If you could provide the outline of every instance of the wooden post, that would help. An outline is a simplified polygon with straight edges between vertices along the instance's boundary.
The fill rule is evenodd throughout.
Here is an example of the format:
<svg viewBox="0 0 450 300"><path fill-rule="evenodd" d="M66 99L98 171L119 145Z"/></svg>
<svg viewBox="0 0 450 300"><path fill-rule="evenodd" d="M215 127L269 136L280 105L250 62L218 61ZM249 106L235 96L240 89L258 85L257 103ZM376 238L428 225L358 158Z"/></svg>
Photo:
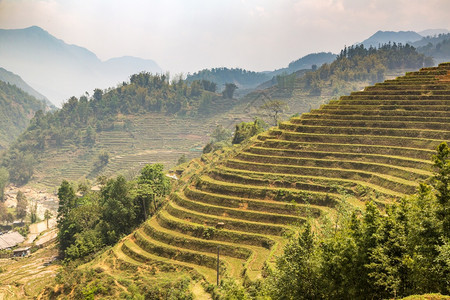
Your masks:
<svg viewBox="0 0 450 300"><path fill-rule="evenodd" d="M220 246L218 246L217 249L217 286L219 286L219 269L220 263L219 256L220 250Z"/></svg>

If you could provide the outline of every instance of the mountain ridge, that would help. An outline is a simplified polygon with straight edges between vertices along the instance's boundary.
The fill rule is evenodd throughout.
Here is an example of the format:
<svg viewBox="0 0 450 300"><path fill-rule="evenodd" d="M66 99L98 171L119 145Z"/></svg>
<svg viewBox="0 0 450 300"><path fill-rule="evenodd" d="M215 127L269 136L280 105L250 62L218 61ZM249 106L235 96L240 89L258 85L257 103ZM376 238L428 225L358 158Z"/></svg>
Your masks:
<svg viewBox="0 0 450 300"><path fill-rule="evenodd" d="M68 44L52 35L37 25L22 29L0 29L0 66L20 75L25 81L46 96L56 105L60 105L70 97L81 95L96 88L107 88L115 85L133 74L143 71L155 73L160 73L161 69L156 62L147 59L133 58L134 64L127 68L123 68L124 63L129 62L129 56L102 61L92 52L84 47Z"/></svg>

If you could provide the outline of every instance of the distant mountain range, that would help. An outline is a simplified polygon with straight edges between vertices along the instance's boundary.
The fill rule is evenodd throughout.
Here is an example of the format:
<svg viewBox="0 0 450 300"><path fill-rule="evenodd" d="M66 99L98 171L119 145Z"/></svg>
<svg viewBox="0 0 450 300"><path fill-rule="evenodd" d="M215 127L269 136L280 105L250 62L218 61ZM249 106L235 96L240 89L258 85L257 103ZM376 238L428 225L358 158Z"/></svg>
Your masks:
<svg viewBox="0 0 450 300"><path fill-rule="evenodd" d="M391 42L401 43L404 44L408 43L410 44L423 38L423 36L413 31L401 31L397 32L391 31L378 31L370 37L359 44L363 44L366 48L373 47L377 47L384 44Z"/></svg>
<svg viewBox="0 0 450 300"><path fill-rule="evenodd" d="M390 42L392 43L394 42L398 43L407 44L405 43L413 44L427 37L441 34L445 34L450 33L447 29L428 29L418 33L413 31L378 31L367 39L362 42L357 44L363 44L366 48L373 47L377 47L380 45L386 44Z"/></svg>
<svg viewBox="0 0 450 300"><path fill-rule="evenodd" d="M92 52L85 48L74 45L69 45L51 35L40 27L35 26L23 29L0 30L0 66L18 75L28 83L28 87L16 85L39 99L47 98L58 107L72 96L79 96L96 88L106 89L128 80L130 75L145 71L153 73L161 73L161 69L154 61L128 56L102 61ZM188 81L200 79L207 79L216 82L219 90L223 87L224 83L233 82L239 87L237 95L242 95L281 74L289 74L302 70L310 69L315 64L318 68L324 63L331 63L337 55L331 53L322 52L309 54L291 63L286 67L272 71L259 72L237 69L217 68L199 71L187 77ZM429 43L436 45L446 39L449 31L445 29L428 29L418 33L413 31L379 31L360 43L367 47L374 47L391 42L413 44L421 52L437 56L436 63L450 59L450 53L446 54L446 46L430 50ZM10 76L3 72L0 79ZM427 50L418 48L427 45Z"/></svg>
<svg viewBox="0 0 450 300"><path fill-rule="evenodd" d="M51 35L40 27L34 26L23 29L0 30L0 66L19 75L30 85L51 100L54 104L59 106L72 96L79 96L96 88L104 89L115 85L120 82L127 80L130 75L144 71L155 73L160 73L161 69L154 61L132 57L124 57L116 58L103 62L93 53L85 48L74 45L69 45Z"/></svg>

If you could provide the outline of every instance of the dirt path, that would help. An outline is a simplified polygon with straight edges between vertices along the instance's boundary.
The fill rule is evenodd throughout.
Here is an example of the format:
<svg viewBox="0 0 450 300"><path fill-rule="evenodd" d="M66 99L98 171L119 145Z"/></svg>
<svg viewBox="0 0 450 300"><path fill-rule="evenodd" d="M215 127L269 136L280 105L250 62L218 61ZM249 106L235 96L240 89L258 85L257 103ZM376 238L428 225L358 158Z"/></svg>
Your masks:
<svg viewBox="0 0 450 300"><path fill-rule="evenodd" d="M199 281L195 283L195 284L192 288L192 292L195 300L212 300L211 295L206 292L205 291L202 286L201 281Z"/></svg>

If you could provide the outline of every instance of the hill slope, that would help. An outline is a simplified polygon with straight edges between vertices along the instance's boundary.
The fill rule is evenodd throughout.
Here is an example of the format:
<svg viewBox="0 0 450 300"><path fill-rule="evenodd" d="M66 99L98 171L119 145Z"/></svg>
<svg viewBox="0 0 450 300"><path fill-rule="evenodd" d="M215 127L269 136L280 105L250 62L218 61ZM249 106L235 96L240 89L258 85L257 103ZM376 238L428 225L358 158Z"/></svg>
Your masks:
<svg viewBox="0 0 450 300"><path fill-rule="evenodd" d="M15 86L0 80L0 150L5 149L13 142L28 125L30 120L34 115L36 111L41 110L45 111L47 107L44 102L31 96Z"/></svg>
<svg viewBox="0 0 450 300"><path fill-rule="evenodd" d="M43 100L50 104L47 98L35 90L30 86L19 76L3 68L0 68L0 80L4 82L8 83L12 85L16 85L16 86L35 98L39 100Z"/></svg>
<svg viewBox="0 0 450 300"><path fill-rule="evenodd" d="M203 157L202 162L191 162L191 169L196 163L199 168L198 172L188 171L181 179L185 184L172 194L170 202L159 214L145 223L142 227L110 251L115 260L125 262L139 268L170 263L180 270L195 269L210 282L215 281L216 255L219 246L221 255L221 274L253 280L259 278L266 262L271 263L274 254L280 253L283 242L282 234L290 230L289 224L302 222L308 217L317 218L326 214L333 216L334 209L341 204L362 206L367 199L373 199L380 207L416 190L419 181L429 177L431 168L430 158L439 143L450 139L450 62L435 68L425 68L393 80L388 80L341 98L299 117L295 117L260 135L241 149L235 149L214 157Z"/></svg>

